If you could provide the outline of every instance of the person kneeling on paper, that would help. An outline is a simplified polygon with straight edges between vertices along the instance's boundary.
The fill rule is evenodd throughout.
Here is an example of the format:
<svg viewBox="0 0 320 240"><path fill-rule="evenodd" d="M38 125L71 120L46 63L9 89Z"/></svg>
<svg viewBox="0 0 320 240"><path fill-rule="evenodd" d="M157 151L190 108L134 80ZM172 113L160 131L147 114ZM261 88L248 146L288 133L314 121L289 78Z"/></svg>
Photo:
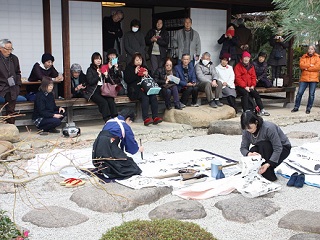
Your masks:
<svg viewBox="0 0 320 240"><path fill-rule="evenodd" d="M261 117L250 111L245 111L241 116L242 140L240 150L243 156L247 156L262 155L260 156L266 160L261 166L259 172L263 177L270 181L274 181L277 180L274 170L277 166L281 164L283 160L289 156L291 149L291 144L287 136L283 132L280 127L275 124L271 122L265 121ZM254 146L249 149L251 144Z"/></svg>
<svg viewBox="0 0 320 240"><path fill-rule="evenodd" d="M127 156L124 150L130 154L134 154L138 152L143 152L144 148L141 146L139 147L134 137L133 131L130 126L135 117L134 111L129 108L125 108L119 114L119 116L111 119L106 122L102 130L99 134L93 145L92 157L93 165L98 168L98 171L109 178L126 178L135 175L139 175L142 171L133 160L132 158Z"/></svg>

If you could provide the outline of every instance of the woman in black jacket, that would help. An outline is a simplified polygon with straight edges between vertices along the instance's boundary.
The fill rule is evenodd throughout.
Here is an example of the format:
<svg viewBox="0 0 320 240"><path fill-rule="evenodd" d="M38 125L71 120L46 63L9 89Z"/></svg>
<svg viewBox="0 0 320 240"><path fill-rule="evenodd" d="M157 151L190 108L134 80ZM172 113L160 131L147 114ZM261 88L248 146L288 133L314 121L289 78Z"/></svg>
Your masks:
<svg viewBox="0 0 320 240"><path fill-rule="evenodd" d="M101 55L97 52L94 52L91 58L91 65L87 70L86 77L87 81L86 86L86 91L84 92L84 96L88 101L92 100L94 102L98 105L99 111L102 115L103 119L105 122L111 118L116 117L118 114L115 102L113 97L107 97L101 95L101 88L103 84L103 81L107 81L107 77L108 71L103 75L101 71L102 59Z"/></svg>
<svg viewBox="0 0 320 240"><path fill-rule="evenodd" d="M158 103L156 95L148 95L142 91L140 83L143 77L149 76L147 67L144 64L142 55L139 53L135 53L133 56L131 61L126 68L124 74L124 80L127 84L128 96L131 100L137 100L141 101L142 115L144 121L144 125L147 126L152 123L155 125L163 121L158 115ZM151 119L148 114L149 104L151 105L152 117Z"/></svg>
<svg viewBox="0 0 320 240"><path fill-rule="evenodd" d="M224 53L228 53L231 55L231 59L229 62L229 66L230 64L233 68L234 67L236 62L237 56L236 51L236 47L238 44L238 39L236 35L235 37L235 26L233 23L229 23L227 26L227 28L226 33L223 34L217 42L220 44L222 44L222 48L220 52L219 58L221 59Z"/></svg>
<svg viewBox="0 0 320 240"><path fill-rule="evenodd" d="M162 96L165 100L165 104L167 109L169 110L172 108L171 105L171 96L173 96L175 109L183 110L180 103L178 89L176 84L172 81L171 77L175 77L176 73L173 67L173 62L171 58L166 58L165 62L163 67L157 69L154 75L154 79L158 84L161 88L161 92Z"/></svg>
<svg viewBox="0 0 320 240"><path fill-rule="evenodd" d="M52 80L50 77L44 76L41 81L40 90L36 94L34 104L34 110L33 114L32 119L37 128L41 130L40 135L48 135L48 132L55 133L59 133L61 132L55 128L60 126L65 113L65 109L61 107L56 106L56 105L53 93L52 93L54 85Z"/></svg>
<svg viewBox="0 0 320 240"><path fill-rule="evenodd" d="M146 45L148 46L148 55L149 53L152 69L152 75L158 68L162 67L167 54L167 52L169 41L169 34L164 28L162 19L157 19L155 28L148 31L145 38Z"/></svg>

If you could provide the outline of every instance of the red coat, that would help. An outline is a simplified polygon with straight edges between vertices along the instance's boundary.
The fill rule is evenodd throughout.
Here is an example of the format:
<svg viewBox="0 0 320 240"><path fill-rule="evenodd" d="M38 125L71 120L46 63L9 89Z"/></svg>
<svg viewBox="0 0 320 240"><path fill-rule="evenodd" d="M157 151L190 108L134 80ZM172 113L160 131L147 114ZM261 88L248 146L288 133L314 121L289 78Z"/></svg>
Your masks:
<svg viewBox="0 0 320 240"><path fill-rule="evenodd" d="M255 87L257 82L257 79L254 67L250 62L249 65L249 70L247 70L244 66L242 62L240 62L235 66L234 70L235 76L235 86L238 86L243 88L248 87Z"/></svg>

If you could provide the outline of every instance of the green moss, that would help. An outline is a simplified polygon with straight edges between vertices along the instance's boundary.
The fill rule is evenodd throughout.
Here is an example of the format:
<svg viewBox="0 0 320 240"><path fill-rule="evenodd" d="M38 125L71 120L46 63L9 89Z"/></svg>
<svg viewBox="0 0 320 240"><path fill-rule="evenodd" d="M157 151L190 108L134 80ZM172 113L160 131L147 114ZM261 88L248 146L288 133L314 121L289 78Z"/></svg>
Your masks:
<svg viewBox="0 0 320 240"><path fill-rule="evenodd" d="M166 240L216 240L211 233L208 232L195 223L187 222L171 219L163 219L159 220L154 220L150 221L144 220L137 220L126 222L119 226L115 227L108 231L102 236L101 240Z"/></svg>

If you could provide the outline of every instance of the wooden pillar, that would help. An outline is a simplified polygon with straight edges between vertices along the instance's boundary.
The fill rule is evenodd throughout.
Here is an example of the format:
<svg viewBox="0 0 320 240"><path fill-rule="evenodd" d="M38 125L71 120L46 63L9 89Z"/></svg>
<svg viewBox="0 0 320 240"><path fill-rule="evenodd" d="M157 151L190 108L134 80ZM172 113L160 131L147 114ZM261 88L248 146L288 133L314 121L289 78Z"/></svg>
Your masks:
<svg viewBox="0 0 320 240"><path fill-rule="evenodd" d="M232 12L232 6L230 3L227 10L226 22L226 26L231 22Z"/></svg>
<svg viewBox="0 0 320 240"><path fill-rule="evenodd" d="M287 74L289 78L289 82L288 86L292 86L294 81L293 76L293 46L294 38L292 37L289 41L288 55L287 66Z"/></svg>
<svg viewBox="0 0 320 240"><path fill-rule="evenodd" d="M62 38L63 58L63 63L64 83L64 98L67 99L71 99L71 92L70 61L70 41L69 20L69 0L61 0L61 4L62 24Z"/></svg>
<svg viewBox="0 0 320 240"><path fill-rule="evenodd" d="M43 10L43 24L44 42L44 52L47 53L52 53L52 49L51 34L51 19L50 4L50 0L42 0Z"/></svg>

